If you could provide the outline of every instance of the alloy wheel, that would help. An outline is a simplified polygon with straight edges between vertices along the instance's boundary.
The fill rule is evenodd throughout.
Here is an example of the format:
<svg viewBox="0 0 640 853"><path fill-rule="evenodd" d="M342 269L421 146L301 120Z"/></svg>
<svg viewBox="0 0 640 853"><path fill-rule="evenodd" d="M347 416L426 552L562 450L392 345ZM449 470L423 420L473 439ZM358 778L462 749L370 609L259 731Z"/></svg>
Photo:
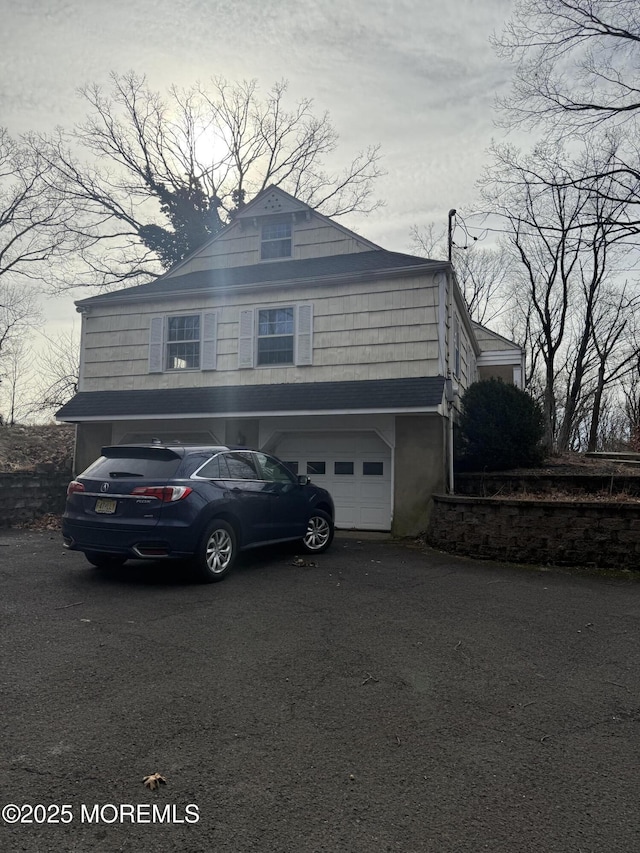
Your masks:
<svg viewBox="0 0 640 853"><path fill-rule="evenodd" d="M331 535L331 530L329 522L324 518L320 516L313 516L309 521L307 531L304 538L304 544L310 550L318 550L324 547L327 543Z"/></svg>
<svg viewBox="0 0 640 853"><path fill-rule="evenodd" d="M223 529L217 529L210 536L207 543L205 560L208 568L211 573L216 574L224 572L231 562L233 555L233 542L229 533Z"/></svg>

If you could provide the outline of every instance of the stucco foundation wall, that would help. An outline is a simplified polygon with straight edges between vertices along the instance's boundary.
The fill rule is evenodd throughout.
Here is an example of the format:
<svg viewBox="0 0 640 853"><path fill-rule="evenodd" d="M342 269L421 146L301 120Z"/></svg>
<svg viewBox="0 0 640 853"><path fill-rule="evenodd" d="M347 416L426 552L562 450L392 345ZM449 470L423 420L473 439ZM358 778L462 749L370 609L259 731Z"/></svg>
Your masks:
<svg viewBox="0 0 640 853"><path fill-rule="evenodd" d="M427 536L430 544L440 549L468 555L519 562L635 569L640 569L640 503L560 502L468 497L453 495L436 495Z"/></svg>
<svg viewBox="0 0 640 853"><path fill-rule="evenodd" d="M75 474L81 473L100 455L101 447L112 444L112 425L108 423L84 423L76 425L76 439L73 470Z"/></svg>
<svg viewBox="0 0 640 853"><path fill-rule="evenodd" d="M394 503L392 533L397 536L414 536L425 530L428 525L433 506L433 494L444 490L446 485L446 467L445 450L447 437L446 432L447 421L438 415L396 416L396 425L394 465Z"/></svg>
<svg viewBox="0 0 640 853"><path fill-rule="evenodd" d="M71 472L37 473L29 472L0 473L0 527L10 527L42 516L48 513L61 514L64 510L67 486L72 478Z"/></svg>

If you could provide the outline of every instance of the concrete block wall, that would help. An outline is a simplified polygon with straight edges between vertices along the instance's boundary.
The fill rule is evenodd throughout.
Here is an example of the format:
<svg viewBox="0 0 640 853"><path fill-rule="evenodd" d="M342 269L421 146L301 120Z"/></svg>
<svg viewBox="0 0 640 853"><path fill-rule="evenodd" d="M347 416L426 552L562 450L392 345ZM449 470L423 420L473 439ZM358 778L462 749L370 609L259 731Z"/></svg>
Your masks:
<svg viewBox="0 0 640 853"><path fill-rule="evenodd" d="M20 472L0 473L0 527L10 527L42 516L48 513L62 514L64 507L67 487L72 477L70 472L32 472Z"/></svg>

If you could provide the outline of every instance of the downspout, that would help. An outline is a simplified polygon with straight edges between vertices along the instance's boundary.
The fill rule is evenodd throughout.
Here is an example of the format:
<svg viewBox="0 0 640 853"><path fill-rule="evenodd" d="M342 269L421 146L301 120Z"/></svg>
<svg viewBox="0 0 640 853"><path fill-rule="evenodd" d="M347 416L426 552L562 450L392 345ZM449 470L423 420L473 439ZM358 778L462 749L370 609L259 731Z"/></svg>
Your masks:
<svg viewBox="0 0 640 853"><path fill-rule="evenodd" d="M447 406L448 425L447 444L448 494L455 494L454 467L454 436L453 403L455 396L452 379L448 378L445 382L445 398Z"/></svg>
<svg viewBox="0 0 640 853"><path fill-rule="evenodd" d="M84 385L85 348L86 338L86 317L90 310L85 306L76 306L76 310L81 316L80 349L78 371L78 384L77 388L78 392L82 392ZM75 477L78 473L78 437L79 425L77 422L74 427L74 446L72 466L72 472Z"/></svg>
<svg viewBox="0 0 640 853"><path fill-rule="evenodd" d="M449 345L446 350L447 356L447 379L445 385L445 394L447 403L448 421L448 488L449 494L455 494L454 469L454 435L453 406L455 394L453 387L453 382L451 369L453 340L453 288L454 284L453 277L452 257L454 220L457 212L455 208L448 211L448 238L447 243L449 268L447 272L448 290L447 310L449 326Z"/></svg>
<svg viewBox="0 0 640 853"><path fill-rule="evenodd" d="M454 432L453 407L453 403L449 403L449 481L449 494L455 494L454 468Z"/></svg>

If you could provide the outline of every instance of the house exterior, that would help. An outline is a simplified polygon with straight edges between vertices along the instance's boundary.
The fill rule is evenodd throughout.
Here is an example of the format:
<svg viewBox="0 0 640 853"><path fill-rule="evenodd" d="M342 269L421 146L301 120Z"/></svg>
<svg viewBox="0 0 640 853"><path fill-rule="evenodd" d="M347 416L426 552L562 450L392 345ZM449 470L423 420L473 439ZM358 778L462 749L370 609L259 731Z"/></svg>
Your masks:
<svg viewBox="0 0 640 853"><path fill-rule="evenodd" d="M247 445L274 454L331 491L335 501L337 527L394 531L398 535L413 535L426 528L433 493L447 490L454 419L459 396L481 373L490 376L494 362L497 374L521 383L523 353L514 344L471 322L450 264L383 250L279 189L267 188L240 212L224 231L159 279L142 285L81 300L75 304L82 317L80 392L56 414L59 420L77 424L75 470L83 470L100 452L102 445L158 439Z"/></svg>

